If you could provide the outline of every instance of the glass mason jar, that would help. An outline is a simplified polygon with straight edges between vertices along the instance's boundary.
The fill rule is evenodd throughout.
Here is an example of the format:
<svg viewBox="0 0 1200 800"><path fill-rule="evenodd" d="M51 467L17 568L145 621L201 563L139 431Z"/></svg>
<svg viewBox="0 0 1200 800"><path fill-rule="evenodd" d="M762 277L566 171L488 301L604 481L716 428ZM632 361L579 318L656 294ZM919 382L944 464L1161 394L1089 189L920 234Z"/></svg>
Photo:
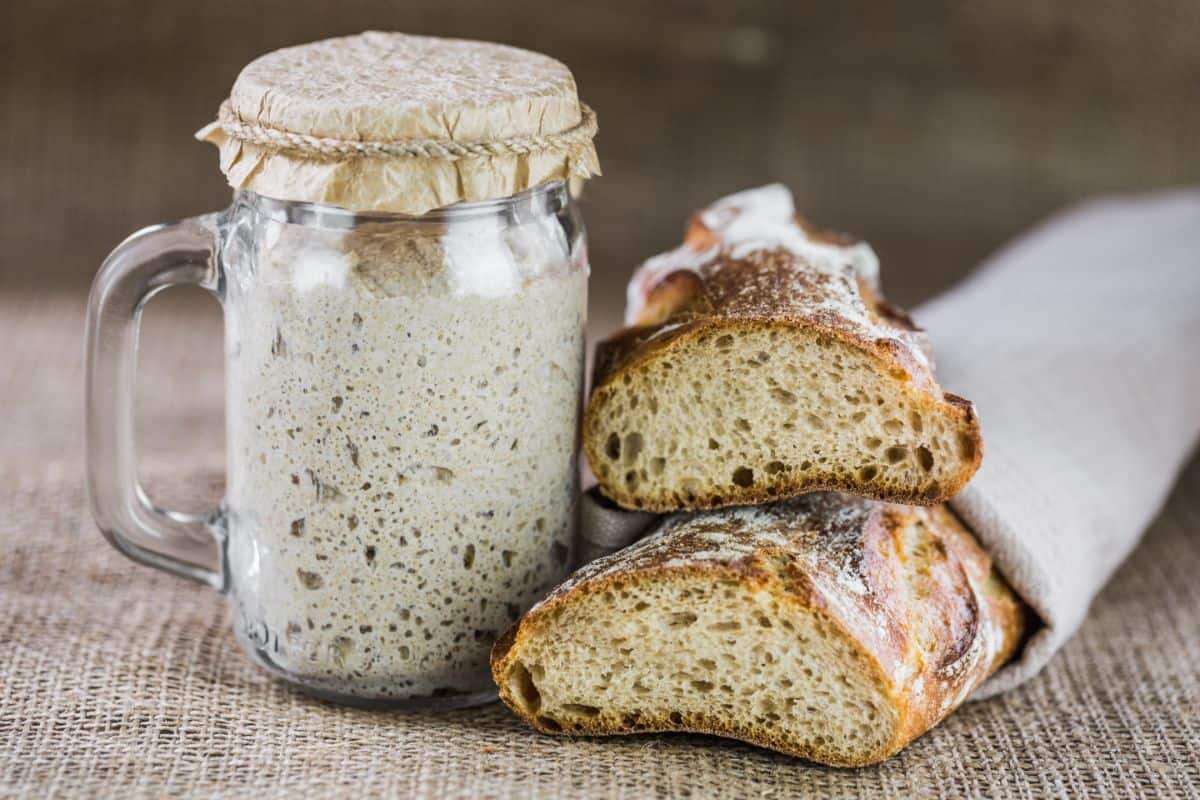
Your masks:
<svg viewBox="0 0 1200 800"><path fill-rule="evenodd" d="M583 227L562 181L499 200L462 203L419 216L353 213L335 207L280 201L241 191L226 212L138 232L112 252L94 283L89 312L88 371L89 490L94 517L111 543L134 560L207 583L228 595L237 638L254 660L285 680L327 699L360 705L461 707L494 698L488 663L492 641L568 572L576 522L578 421L582 397L587 265ZM225 314L227 493L221 507L201 516L161 510L138 487L134 466L131 402L139 311L156 290L178 284L202 285L220 300Z"/></svg>

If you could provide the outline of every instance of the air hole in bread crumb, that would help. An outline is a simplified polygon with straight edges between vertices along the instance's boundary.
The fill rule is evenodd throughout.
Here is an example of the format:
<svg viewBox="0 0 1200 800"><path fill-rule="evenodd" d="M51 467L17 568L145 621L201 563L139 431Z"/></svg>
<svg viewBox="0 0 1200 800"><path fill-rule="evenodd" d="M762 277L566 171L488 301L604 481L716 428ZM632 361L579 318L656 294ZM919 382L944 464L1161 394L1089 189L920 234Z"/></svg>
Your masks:
<svg viewBox="0 0 1200 800"><path fill-rule="evenodd" d="M700 659L698 663L699 663L700 667L707 671L715 671L717 667L716 662L711 659Z"/></svg>
<svg viewBox="0 0 1200 800"><path fill-rule="evenodd" d="M733 484L743 488L751 487L754 483L754 477L753 472L749 467L741 466L734 470L732 477Z"/></svg>
<svg viewBox="0 0 1200 800"><path fill-rule="evenodd" d="M921 468L928 472L932 470L934 463L934 459L930 450L924 446L919 446L916 452L918 462Z"/></svg>
<svg viewBox="0 0 1200 800"><path fill-rule="evenodd" d="M697 691L706 693L712 691L715 687L714 683L706 681L693 680L691 683L692 688Z"/></svg>
<svg viewBox="0 0 1200 800"><path fill-rule="evenodd" d="M808 460L804 460L800 465L799 470L806 471L812 468L812 462Z"/></svg>
<svg viewBox="0 0 1200 800"><path fill-rule="evenodd" d="M672 724L679 725L683 725L683 718L681 713L677 711L674 711L669 714L669 718Z"/></svg>
<svg viewBox="0 0 1200 800"><path fill-rule="evenodd" d="M866 412L860 411L855 413L851 416L851 420L856 423L860 423L864 420L866 416Z"/></svg>
<svg viewBox="0 0 1200 800"><path fill-rule="evenodd" d="M650 460L649 469L650 474L656 476L661 476L665 469L666 461L663 457L655 457Z"/></svg>
<svg viewBox="0 0 1200 800"><path fill-rule="evenodd" d="M751 430L751 425L746 419L742 418L737 418L734 423L736 428L743 431L748 432Z"/></svg>
<svg viewBox="0 0 1200 800"><path fill-rule="evenodd" d="M639 484L639 477L636 471L631 470L625 473L625 484L631 491L636 489Z"/></svg>
<svg viewBox="0 0 1200 800"><path fill-rule="evenodd" d="M720 349L727 349L733 345L733 337L730 335L722 335L716 339L715 346Z"/></svg>
<svg viewBox="0 0 1200 800"><path fill-rule="evenodd" d="M910 419L912 430L920 434L923 430L923 424L922 417L915 411L911 413Z"/></svg>
<svg viewBox="0 0 1200 800"><path fill-rule="evenodd" d="M890 464L896 464L907 458L908 452L906 447L900 446L892 446L887 449L884 454L886 461Z"/></svg>
<svg viewBox="0 0 1200 800"><path fill-rule="evenodd" d="M777 387L771 389L770 392L773 398L779 402L790 405L798 402L796 397L793 393Z"/></svg>
<svg viewBox="0 0 1200 800"><path fill-rule="evenodd" d="M633 464L642 451L644 442L642 435L638 432L634 432L626 435L623 448L624 460L626 464Z"/></svg>
<svg viewBox="0 0 1200 800"><path fill-rule="evenodd" d="M537 722L543 727L554 732L562 732L562 725L556 720L547 716L542 715L537 717Z"/></svg>
<svg viewBox="0 0 1200 800"><path fill-rule="evenodd" d="M524 709L531 714L536 713L540 707L541 701L541 696L529 671L521 661L515 662L509 674L509 685L510 691Z"/></svg>
<svg viewBox="0 0 1200 800"><path fill-rule="evenodd" d="M893 419L886 420L883 424L884 429L890 434L899 434L903 428L903 424L897 419Z"/></svg>
<svg viewBox="0 0 1200 800"><path fill-rule="evenodd" d="M863 441L866 447L871 450L875 450L882 445L882 440L876 437L869 437Z"/></svg>
<svg viewBox="0 0 1200 800"><path fill-rule="evenodd" d="M562 707L563 710L569 713L589 718L593 718L599 715L600 709L594 706L572 703L565 703Z"/></svg>
<svg viewBox="0 0 1200 800"><path fill-rule="evenodd" d="M639 601L634 608L635 611L641 611L646 609L650 607L650 604L644 601Z"/></svg>
<svg viewBox="0 0 1200 800"><path fill-rule="evenodd" d="M609 435L606 441L605 452L610 460L617 460L620 456L621 448L620 437L614 432Z"/></svg>
<svg viewBox="0 0 1200 800"><path fill-rule="evenodd" d="M771 461L765 467L767 474L778 474L786 469L786 465L780 461Z"/></svg>
<svg viewBox="0 0 1200 800"><path fill-rule="evenodd" d="M708 448L711 450L717 450L720 446L718 442L715 439L711 438L708 441Z"/></svg>
<svg viewBox="0 0 1200 800"><path fill-rule="evenodd" d="M668 627L676 628L689 626L693 624L698 620L698 616L692 612L676 612L671 614L668 623Z"/></svg>
<svg viewBox="0 0 1200 800"><path fill-rule="evenodd" d="M810 413L806 415L806 419L809 425L814 428L820 430L825 428L825 424L822 419L814 414Z"/></svg>
<svg viewBox="0 0 1200 800"><path fill-rule="evenodd" d="M858 475L860 480L865 481L869 481L874 480L877 476L879 471L877 465L869 465L860 469Z"/></svg>

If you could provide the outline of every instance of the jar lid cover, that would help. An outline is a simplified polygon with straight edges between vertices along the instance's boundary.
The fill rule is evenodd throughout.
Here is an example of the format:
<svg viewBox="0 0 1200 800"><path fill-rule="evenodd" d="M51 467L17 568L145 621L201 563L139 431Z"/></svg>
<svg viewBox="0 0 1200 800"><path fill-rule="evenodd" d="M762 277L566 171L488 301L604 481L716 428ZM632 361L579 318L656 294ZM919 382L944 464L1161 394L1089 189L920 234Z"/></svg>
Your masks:
<svg viewBox="0 0 1200 800"><path fill-rule="evenodd" d="M503 198L545 182L600 174L592 138L597 130L594 113L579 101L573 77L564 64L544 55L498 44L380 32L369 32L279 50L258 58L243 69L214 121L197 133L197 138L219 146L221 167L231 186L279 199L325 203L359 211L387 211L418 214L461 201Z"/></svg>

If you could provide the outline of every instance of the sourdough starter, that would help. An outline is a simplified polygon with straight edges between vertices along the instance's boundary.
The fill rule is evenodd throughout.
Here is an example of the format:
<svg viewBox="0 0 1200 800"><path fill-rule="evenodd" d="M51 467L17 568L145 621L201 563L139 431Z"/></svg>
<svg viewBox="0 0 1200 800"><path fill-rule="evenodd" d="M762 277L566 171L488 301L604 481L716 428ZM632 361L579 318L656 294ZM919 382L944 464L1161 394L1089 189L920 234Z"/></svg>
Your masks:
<svg viewBox="0 0 1200 800"><path fill-rule="evenodd" d="M399 236L393 231L327 231L268 222L253 274L231 279L228 308L229 568L240 639L262 662L320 691L374 701L489 692L488 657L493 639L567 573L575 522L577 421L581 393L586 266L568 264L568 248L555 219L503 229L467 223L437 236Z"/></svg>

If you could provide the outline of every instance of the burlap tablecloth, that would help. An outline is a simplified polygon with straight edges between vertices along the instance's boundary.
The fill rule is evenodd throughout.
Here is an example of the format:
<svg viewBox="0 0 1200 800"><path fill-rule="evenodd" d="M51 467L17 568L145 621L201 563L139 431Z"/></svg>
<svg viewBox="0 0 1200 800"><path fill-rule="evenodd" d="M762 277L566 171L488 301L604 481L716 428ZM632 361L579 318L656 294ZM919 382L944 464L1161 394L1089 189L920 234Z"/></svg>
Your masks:
<svg viewBox="0 0 1200 800"><path fill-rule="evenodd" d="M243 658L229 633L222 599L204 589L132 564L105 545L86 512L82 477L82 295L38 296L0 294L0 512L0 796L310 796L336 794L448 797L705 797L882 796L987 797L1104 796L1200 797L1200 462L1193 462L1146 539L1101 595L1079 633L1040 676L1006 695L966 706L904 752L875 768L840 772L709 737L643 736L605 740L566 740L535 735L498 705L442 715L384 714L337 708L305 697L272 680ZM213 309L186 303L152 321L146 336L147 378L143 385L144 481L156 497L178 505L219 495L221 481L219 328Z"/></svg>

